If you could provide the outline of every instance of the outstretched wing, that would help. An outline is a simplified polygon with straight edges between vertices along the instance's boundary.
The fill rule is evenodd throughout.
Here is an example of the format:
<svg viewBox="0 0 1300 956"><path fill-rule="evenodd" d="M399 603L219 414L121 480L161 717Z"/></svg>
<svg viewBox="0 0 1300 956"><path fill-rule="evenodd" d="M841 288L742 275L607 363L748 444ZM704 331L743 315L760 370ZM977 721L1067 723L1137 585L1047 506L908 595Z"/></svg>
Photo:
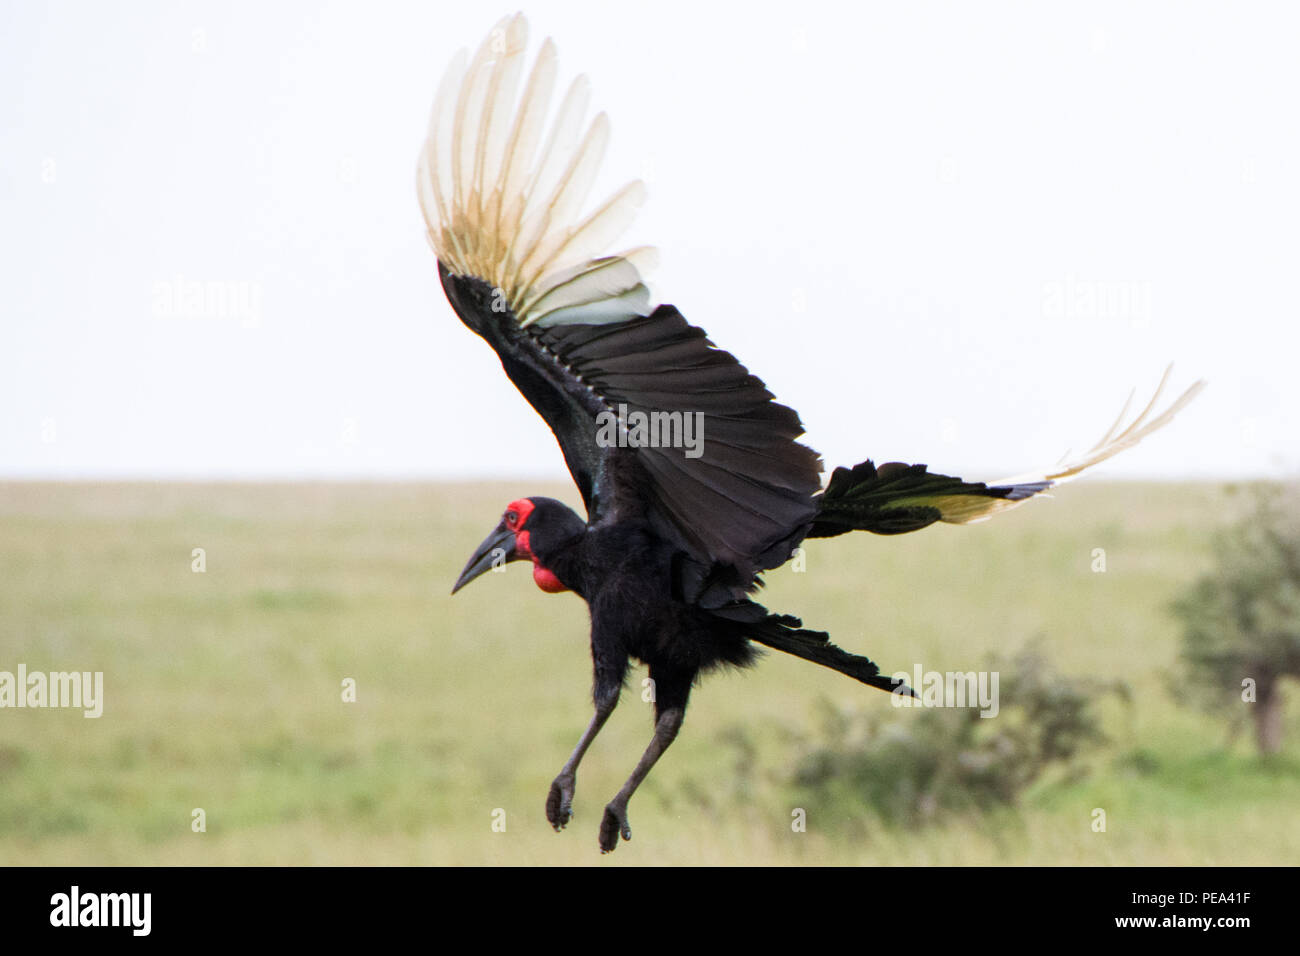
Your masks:
<svg viewBox="0 0 1300 956"><path fill-rule="evenodd" d="M816 498L818 514L807 537L831 537L858 529L881 534L896 534L918 530L938 521L960 524L981 522L1063 482L1133 446L1169 422L1204 388L1205 382L1197 381L1160 413L1155 412L1173 367L1169 366L1145 409L1121 431L1132 400L1132 393L1112 426L1092 448L1078 458L1069 458L1040 473L981 483L929 472L925 465L894 462L875 467L871 460L850 468L836 468L825 491Z"/></svg>
<svg viewBox="0 0 1300 956"><path fill-rule="evenodd" d="M916 531L938 521L966 523L985 519L997 510L1014 504L1050 487L1046 481L1004 486L997 486L929 472L924 464L887 463L877 467L869 460L851 468L836 468L824 492L816 498L819 513L807 537L834 537L857 529L885 535Z"/></svg>
<svg viewBox="0 0 1300 956"><path fill-rule="evenodd" d="M574 80L542 142L556 71L554 45L546 40L516 103L527 37L526 22L518 15L500 22L470 61L458 56L438 90L418 173L419 196L446 295L463 321L495 349L508 376L551 427L587 506L590 523L640 516L685 555L678 579L687 599L716 604L752 587L756 572L783 563L814 518L813 494L820 488L821 458L796 440L803 430L796 412L777 403L761 381L668 305L653 308L644 275L654 256L646 247L608 256L605 249L624 231L644 197L644 186L633 182L581 216L609 134L603 113L582 130L588 95L585 77Z"/></svg>

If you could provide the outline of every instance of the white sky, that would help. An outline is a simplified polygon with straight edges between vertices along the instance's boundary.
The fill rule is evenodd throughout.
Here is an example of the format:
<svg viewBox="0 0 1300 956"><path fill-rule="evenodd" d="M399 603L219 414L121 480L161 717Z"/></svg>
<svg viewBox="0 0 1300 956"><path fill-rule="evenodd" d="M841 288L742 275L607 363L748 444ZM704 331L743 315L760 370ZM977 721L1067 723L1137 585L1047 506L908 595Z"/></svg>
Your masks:
<svg viewBox="0 0 1300 956"><path fill-rule="evenodd" d="M1097 472L1108 477L1248 476L1295 471L1300 460L1297 275L1300 253L1299 15L1287 4L749 4L657 3L530 3L533 51L546 34L558 42L562 80L585 71L614 131L603 186L646 177L651 197L627 242L660 246L656 290L796 408L828 465L901 458L976 479L1042 467L1100 437L1131 387L1149 391L1172 359L1177 387L1204 376L1211 386L1170 428ZM506 8L462 1L417 3L5 3L0 26L0 477L450 477L564 475L551 434L511 386L488 348L457 321L442 295L414 196L414 167L435 85L456 49L476 44ZM216 314L169 314L159 294L182 281L213 282L256 297L257 321ZM1096 297L1114 297L1120 315L1101 314Z"/></svg>

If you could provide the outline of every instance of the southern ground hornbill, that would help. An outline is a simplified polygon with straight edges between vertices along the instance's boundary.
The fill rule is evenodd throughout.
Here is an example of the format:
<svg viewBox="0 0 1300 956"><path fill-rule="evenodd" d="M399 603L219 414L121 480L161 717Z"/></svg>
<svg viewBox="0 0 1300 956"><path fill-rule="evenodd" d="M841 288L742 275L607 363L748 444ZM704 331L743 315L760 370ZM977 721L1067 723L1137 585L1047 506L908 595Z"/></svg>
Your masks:
<svg viewBox="0 0 1300 956"><path fill-rule="evenodd" d="M1157 395L1131 424L1121 428L1126 412L1091 452L1046 474L986 484L930 473L925 466L896 463L837 468L823 490L819 455L796 440L804 432L799 418L728 352L718 349L671 305L653 306L644 278L652 249L605 254L643 200L643 184L634 181L585 216L581 215L609 133L604 113L582 129L589 94L585 76L572 82L548 130L544 125L556 80L556 48L546 40L519 92L527 34L520 15L501 20L471 59L461 52L439 85L418 170L418 193L445 294L462 321L496 350L507 376L551 427L587 509L587 520L550 497L525 497L509 503L498 526L473 554L452 591L507 561L530 560L536 585L549 592L574 591L590 610L595 714L546 797L546 818L557 831L570 820L578 764L618 702L632 657L648 664L656 715L653 738L627 782L604 809L598 843L605 853L629 837L628 800L678 733L695 678L719 665L748 665L757 656L751 641L815 662L883 690L897 689L870 659L846 652L793 617L771 613L750 598L762 572L784 564L803 540L862 530L883 534L910 532L939 521L966 524L1007 509L1132 445L1170 420L1201 386L1199 382L1157 415Z"/></svg>

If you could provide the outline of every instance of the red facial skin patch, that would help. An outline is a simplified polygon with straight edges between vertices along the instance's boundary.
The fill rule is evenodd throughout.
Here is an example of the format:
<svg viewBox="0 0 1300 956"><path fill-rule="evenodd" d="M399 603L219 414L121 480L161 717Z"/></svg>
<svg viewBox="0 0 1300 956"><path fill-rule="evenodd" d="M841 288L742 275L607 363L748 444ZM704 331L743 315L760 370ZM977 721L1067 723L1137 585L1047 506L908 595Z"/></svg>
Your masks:
<svg viewBox="0 0 1300 956"><path fill-rule="evenodd" d="M530 532L524 529L535 506L531 500L524 498L511 502L507 507L505 519L506 527L515 531L515 550L518 556L529 558L534 563L533 574L534 581L541 590L548 593L559 593L569 590L554 573L540 564L536 556L532 554L530 547ZM511 520L512 514L517 516L515 520Z"/></svg>
<svg viewBox="0 0 1300 956"><path fill-rule="evenodd" d="M534 581L541 590L548 593L559 593L569 590L551 571L541 566L535 562L533 572Z"/></svg>

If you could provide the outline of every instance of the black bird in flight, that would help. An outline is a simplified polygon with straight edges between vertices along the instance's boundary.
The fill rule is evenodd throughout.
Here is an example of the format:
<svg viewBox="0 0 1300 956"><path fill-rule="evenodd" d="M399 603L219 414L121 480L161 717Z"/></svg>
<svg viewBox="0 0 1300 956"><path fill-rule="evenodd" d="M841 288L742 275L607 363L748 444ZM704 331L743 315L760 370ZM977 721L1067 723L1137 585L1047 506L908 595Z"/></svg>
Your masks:
<svg viewBox="0 0 1300 956"><path fill-rule="evenodd" d="M790 615L773 614L751 599L762 572L783 565L804 540L863 530L885 535L914 531L938 521L967 524L1006 510L1134 444L1169 421L1203 385L1199 381L1157 415L1159 391L1136 420L1121 429L1128 408L1090 453L1040 475L985 484L932 473L924 465L895 463L837 468L822 489L820 455L797 441L804 427L733 355L716 347L672 305L653 305L644 277L654 255L648 247L606 254L644 199L644 185L634 181L583 216L588 195L610 132L603 112L584 128L589 88L582 75L569 86L548 129L545 122L556 83L556 47L545 40L518 97L527 38L527 22L519 15L501 20L470 60L462 50L440 83L418 169L419 198L445 294L461 320L495 350L508 377L552 429L587 510L586 519L551 497L525 497L508 503L498 525L471 557L452 592L506 561L530 561L535 582L546 592L573 591L590 607L595 715L550 788L544 812L557 832L570 821L578 764L618 702L632 657L648 664L654 696L654 736L625 784L605 807L598 840L603 853L630 837L628 800L679 732L692 686L700 674L723 665L749 665L756 657L753 641L838 671L873 687L905 693L868 658L846 652Z"/></svg>

